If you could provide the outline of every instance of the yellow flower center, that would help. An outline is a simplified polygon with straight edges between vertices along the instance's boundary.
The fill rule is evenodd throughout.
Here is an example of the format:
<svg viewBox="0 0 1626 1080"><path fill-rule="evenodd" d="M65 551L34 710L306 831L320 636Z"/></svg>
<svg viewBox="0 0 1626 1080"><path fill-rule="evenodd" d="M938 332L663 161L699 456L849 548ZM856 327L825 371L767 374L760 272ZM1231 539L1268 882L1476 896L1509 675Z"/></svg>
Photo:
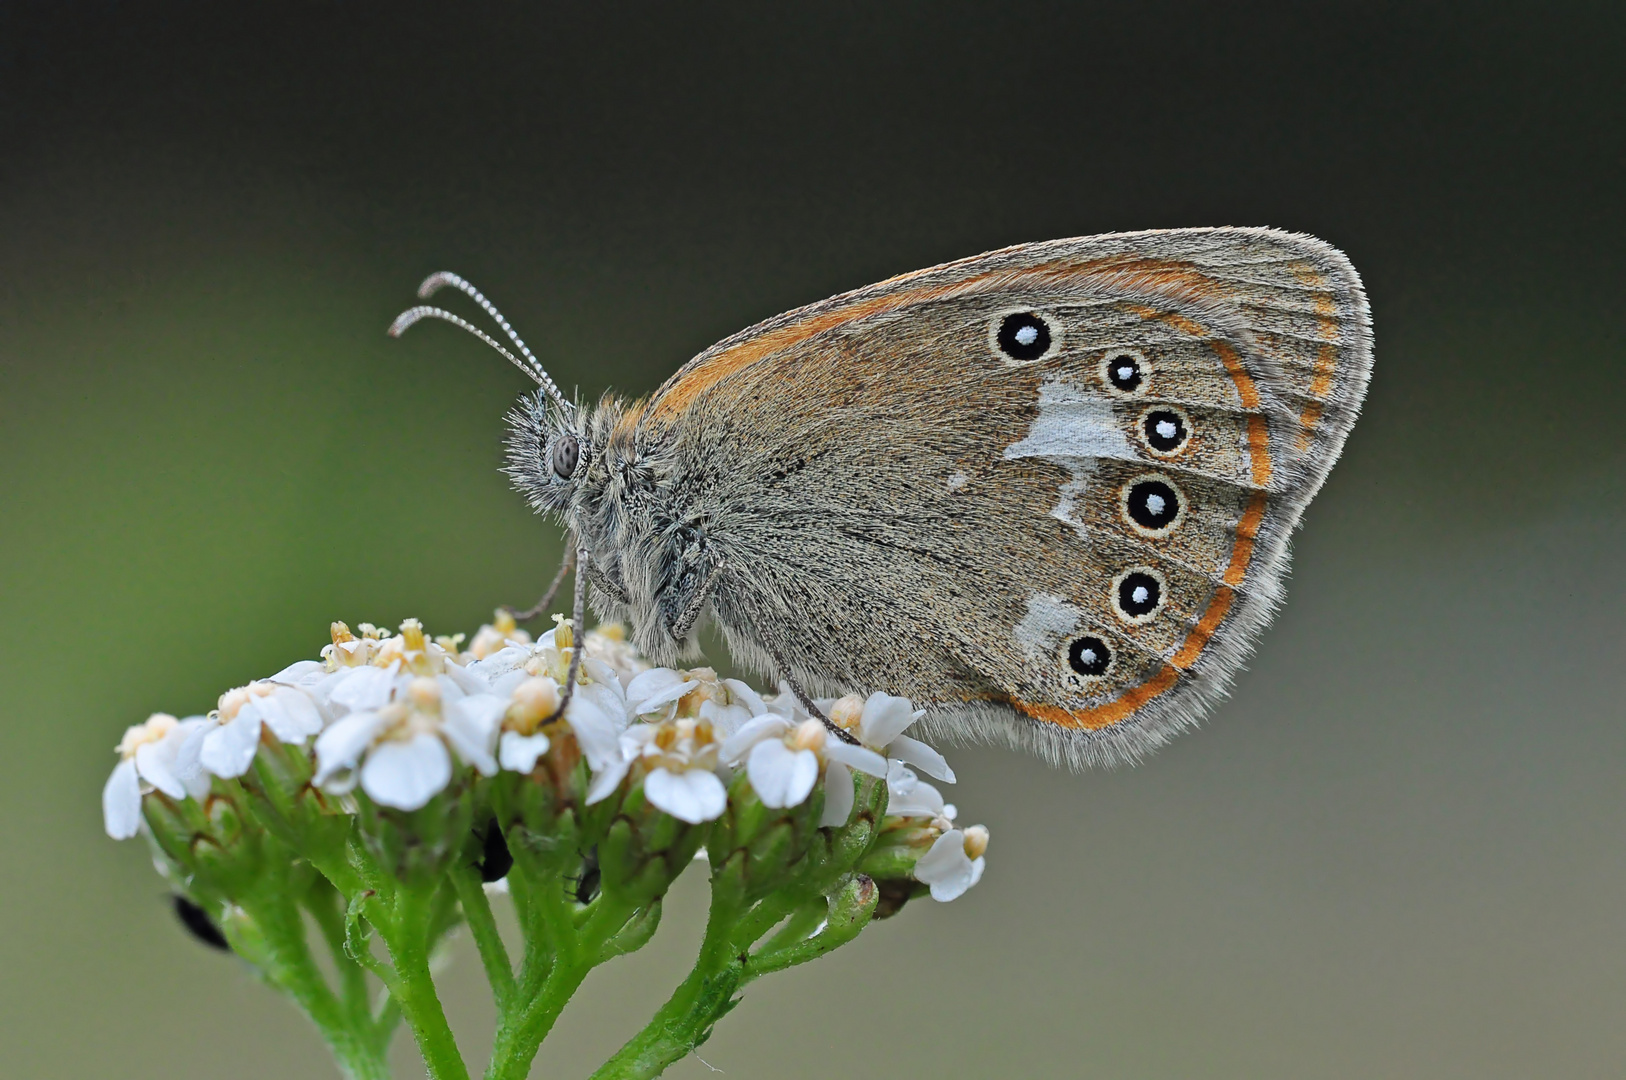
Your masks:
<svg viewBox="0 0 1626 1080"><path fill-rule="evenodd" d="M560 697L557 685L552 679L530 678L516 687L512 696L513 702L510 706L503 722L503 727L526 736L534 734L541 723L553 715L559 706Z"/></svg>
<svg viewBox="0 0 1626 1080"><path fill-rule="evenodd" d="M179 722L173 715L161 713L154 713L144 723L132 726L127 729L116 749L123 759L127 760L133 758L140 746L157 742L174 729Z"/></svg>
<svg viewBox="0 0 1626 1080"><path fill-rule="evenodd" d="M855 731L859 728L862 717L864 701L858 694L850 694L837 700L830 710L830 717L832 721L846 731Z"/></svg>

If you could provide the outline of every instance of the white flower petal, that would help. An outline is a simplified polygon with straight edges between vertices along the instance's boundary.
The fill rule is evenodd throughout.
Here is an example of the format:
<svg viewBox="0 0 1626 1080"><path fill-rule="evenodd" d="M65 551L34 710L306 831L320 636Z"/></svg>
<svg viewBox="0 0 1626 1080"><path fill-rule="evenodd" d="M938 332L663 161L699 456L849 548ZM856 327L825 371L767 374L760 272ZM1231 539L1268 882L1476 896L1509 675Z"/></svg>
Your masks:
<svg viewBox="0 0 1626 1080"><path fill-rule="evenodd" d="M685 822L697 824L719 817L726 805L726 791L717 775L702 769L691 769L677 774L663 768L651 770L644 780L645 795L651 804Z"/></svg>
<svg viewBox="0 0 1626 1080"><path fill-rule="evenodd" d="M351 713L327 728L317 739L315 745L317 767L313 780L319 785L328 786L335 773L355 768L361 757L385 723L385 718L379 713L368 711Z"/></svg>
<svg viewBox="0 0 1626 1080"><path fill-rule="evenodd" d="M747 760L747 774L763 805L772 808L785 808L800 805L808 796L817 780L819 769L817 756L811 750L791 750L780 738L758 742L751 750Z"/></svg>
<svg viewBox="0 0 1626 1080"><path fill-rule="evenodd" d="M954 829L939 836L930 849L916 863L913 876L919 881L929 885L933 899L942 902L949 902L964 894L980 877L980 873L964 851L964 834L962 830Z"/></svg>
<svg viewBox="0 0 1626 1080"><path fill-rule="evenodd" d="M623 729L593 701L584 696L572 699L566 714L566 718L592 771L596 773L607 767L610 763L622 760L623 754L619 738Z"/></svg>
<svg viewBox="0 0 1626 1080"><path fill-rule="evenodd" d="M180 800L187 796L186 788L171 769L178 743L172 744L166 753L165 743L170 741L167 737L159 742L143 744L137 748L134 759L136 769L140 777L171 799Z"/></svg>
<svg viewBox="0 0 1626 1080"><path fill-rule="evenodd" d="M213 725L204 717L194 716L181 721L165 740L173 755L170 764L171 771L182 784L187 795L201 801L208 793L211 786L211 777L203 768L197 755L201 753L202 740ZM191 757L186 756L190 749Z"/></svg>
<svg viewBox="0 0 1626 1080"><path fill-rule="evenodd" d="M548 735L541 733L526 736L514 731L506 731L501 734L499 745L499 758L502 769L526 774L534 769L537 761L548 750L550 743Z"/></svg>
<svg viewBox="0 0 1626 1080"><path fill-rule="evenodd" d="M908 768L897 760L889 762L887 815L902 816L936 817L942 814L945 806L941 793L932 785L921 780Z"/></svg>
<svg viewBox="0 0 1626 1080"><path fill-rule="evenodd" d="M257 711L245 705L229 723L217 726L205 736L199 757L201 765L214 775L224 778L240 777L248 771L258 747L261 725Z"/></svg>
<svg viewBox="0 0 1626 1080"><path fill-rule="evenodd" d="M500 721L508 706L506 699L483 693L444 702L442 732L459 756L486 776L496 775L498 763L493 755L497 739Z"/></svg>
<svg viewBox="0 0 1626 1080"><path fill-rule="evenodd" d="M876 692L867 699L864 705L857 734L863 743L872 747L883 747L890 743L917 719L923 715L923 711L916 711L909 699Z"/></svg>
<svg viewBox="0 0 1626 1080"><path fill-rule="evenodd" d="M832 760L826 766L825 782L826 790L824 806L819 823L820 827L840 827L846 825L851 815L855 800L855 790L851 772L845 764Z"/></svg>
<svg viewBox="0 0 1626 1080"><path fill-rule="evenodd" d="M490 692L503 697L510 697L515 688L532 677L523 668L519 668L500 676L490 684Z"/></svg>
<svg viewBox="0 0 1626 1080"><path fill-rule="evenodd" d="M677 671L667 668L653 668L636 676L626 688L626 698L629 704L629 710L635 715L648 715L678 700L699 685L697 681L685 680Z"/></svg>
<svg viewBox="0 0 1626 1080"><path fill-rule="evenodd" d="M268 677L265 681L299 687L315 685L328 675L324 662L313 660L300 660Z"/></svg>
<svg viewBox="0 0 1626 1080"><path fill-rule="evenodd" d="M879 753L866 747L852 745L831 737L825 747L824 754L830 761L837 761L857 771L879 778L886 778L889 773L889 766L886 758Z"/></svg>
<svg viewBox="0 0 1626 1080"><path fill-rule="evenodd" d="M699 712L699 717L711 723L716 733L725 738L739 729L753 718L749 708L741 704L719 705L711 700L703 701Z"/></svg>
<svg viewBox="0 0 1626 1080"><path fill-rule="evenodd" d="M765 707L767 712L781 717L792 722L807 718L807 714L785 684L781 682L779 692Z"/></svg>
<svg viewBox="0 0 1626 1080"><path fill-rule="evenodd" d="M489 685L494 684L497 679L515 671L523 670L524 665L530 657L531 651L530 647L508 646L462 669L465 675L471 676Z"/></svg>
<svg viewBox="0 0 1626 1080"><path fill-rule="evenodd" d="M764 739L781 738L792 726L783 716L771 712L753 718L724 740L719 749L719 759L728 764L737 764L755 744Z"/></svg>
<svg viewBox="0 0 1626 1080"><path fill-rule="evenodd" d="M740 680L734 679L726 679L721 682L730 692L736 703L746 708L753 717L762 715L766 711L766 707L761 697L747 684Z"/></svg>
<svg viewBox="0 0 1626 1080"><path fill-rule="evenodd" d="M381 668L368 666L353 668L341 673L344 677L333 686L328 695L329 701L334 705L353 712L376 710L390 701L397 682L396 673L401 663L397 660L387 668Z"/></svg>
<svg viewBox="0 0 1626 1080"><path fill-rule="evenodd" d="M314 701L302 690L290 687L280 687L270 695L254 699L244 708L257 707L262 721L281 742L298 744L323 729L324 720Z"/></svg>
<svg viewBox="0 0 1626 1080"><path fill-rule="evenodd" d="M604 661L589 657L584 657L582 670L594 685L601 686L615 695L625 705L625 694L614 668Z"/></svg>
<svg viewBox="0 0 1626 1080"><path fill-rule="evenodd" d="M632 718L628 714L624 695L618 684L596 683L577 687L575 699L593 702L617 728L618 732L626 727Z"/></svg>
<svg viewBox="0 0 1626 1080"><path fill-rule="evenodd" d="M211 721L203 720L187 731L178 748L173 770L185 785L196 784L201 777L203 783L208 784L207 776L200 759L203 742L214 726Z"/></svg>
<svg viewBox="0 0 1626 1080"><path fill-rule="evenodd" d="M443 673L437 681L448 682L456 687L460 693L470 695L490 692L490 685L487 679L463 666L449 661L445 665Z"/></svg>
<svg viewBox="0 0 1626 1080"><path fill-rule="evenodd" d="M915 766L933 778L953 784L957 778L943 755L929 745L906 735L899 735L886 745L887 755Z"/></svg>
<svg viewBox="0 0 1626 1080"><path fill-rule="evenodd" d="M444 788L451 778L452 766L450 755L442 741L429 733L420 733L407 743L388 741L374 747L369 753L360 770L360 782L363 789L373 800L381 805L407 811L419 809Z"/></svg>
<svg viewBox="0 0 1626 1080"><path fill-rule="evenodd" d="M105 785L102 796L105 830L111 838L118 840L132 838L139 831L141 820L141 802L140 783L135 760L124 760L116 766Z"/></svg>
<svg viewBox="0 0 1626 1080"><path fill-rule="evenodd" d="M601 769L596 770L588 789L585 800L586 805L594 805L615 792L630 767L630 760L618 754L614 759L605 761Z"/></svg>

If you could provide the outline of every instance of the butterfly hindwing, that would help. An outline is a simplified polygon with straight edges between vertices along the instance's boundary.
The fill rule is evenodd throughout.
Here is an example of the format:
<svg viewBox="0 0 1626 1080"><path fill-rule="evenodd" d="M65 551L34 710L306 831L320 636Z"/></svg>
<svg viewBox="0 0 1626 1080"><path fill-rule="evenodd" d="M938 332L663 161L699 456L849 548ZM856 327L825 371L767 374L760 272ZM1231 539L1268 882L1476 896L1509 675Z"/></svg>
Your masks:
<svg viewBox="0 0 1626 1080"><path fill-rule="evenodd" d="M784 315L729 339L691 361L637 415L640 438L669 441L700 476L695 505L729 570L712 607L737 654L766 666L777 651L800 680L827 687L885 689L929 705L937 729L977 738L1004 737L1074 763L1128 760L1188 725L1223 691L1279 599L1289 533L1335 459L1359 408L1371 363L1366 303L1358 279L1341 253L1311 238L1264 230L1218 229L1126 234L1022 246L906 276Z"/></svg>

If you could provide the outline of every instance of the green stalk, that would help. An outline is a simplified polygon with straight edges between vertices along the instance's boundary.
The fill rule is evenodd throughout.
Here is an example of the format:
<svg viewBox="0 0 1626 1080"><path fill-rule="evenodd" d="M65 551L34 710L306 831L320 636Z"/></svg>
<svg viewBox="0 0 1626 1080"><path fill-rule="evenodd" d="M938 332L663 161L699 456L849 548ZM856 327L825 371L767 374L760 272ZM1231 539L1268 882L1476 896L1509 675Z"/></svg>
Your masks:
<svg viewBox="0 0 1626 1080"><path fill-rule="evenodd" d="M659 1075L670 1064L688 1055L708 1037L712 1027L733 1005L734 995L746 978L744 958L734 946L731 934L739 914L737 906L714 881L710 911L700 953L690 974L644 1028L592 1075L592 1080L645 1080Z"/></svg>
<svg viewBox="0 0 1626 1080"><path fill-rule="evenodd" d="M482 960L499 1014L506 1013L515 990L515 980L507 950L498 930L491 908L477 871L473 867L457 866L450 871L464 915Z"/></svg>
<svg viewBox="0 0 1626 1080"><path fill-rule="evenodd" d="M574 914L567 905L535 905L548 908L548 915L555 921L556 950L539 989L532 995L521 994L502 1017L485 1080L524 1080L542 1042L589 972L606 956L605 944L615 937L636 909L603 894L595 904L592 915L579 930L571 931ZM526 966L535 970L529 956Z"/></svg>
<svg viewBox="0 0 1626 1080"><path fill-rule="evenodd" d="M342 1003L352 1022L361 1021L371 1024L370 990L365 970L347 953L342 896L319 879L305 896L303 905L311 914L321 931L340 979Z"/></svg>
<svg viewBox="0 0 1626 1080"><path fill-rule="evenodd" d="M435 989L429 966L429 953L434 943L431 937L437 888L403 886L396 895L393 925L379 928L389 949L395 970L395 996L401 1010L413 1032L432 1080L468 1080L468 1073Z"/></svg>
<svg viewBox="0 0 1626 1080"><path fill-rule="evenodd" d="M377 1039L371 1025L355 1017L342 1007L309 953L304 925L294 904L284 895L269 895L249 900L245 905L263 939L266 978L293 999L306 1012L330 1048L344 1075L352 1080L389 1080L384 1041Z"/></svg>

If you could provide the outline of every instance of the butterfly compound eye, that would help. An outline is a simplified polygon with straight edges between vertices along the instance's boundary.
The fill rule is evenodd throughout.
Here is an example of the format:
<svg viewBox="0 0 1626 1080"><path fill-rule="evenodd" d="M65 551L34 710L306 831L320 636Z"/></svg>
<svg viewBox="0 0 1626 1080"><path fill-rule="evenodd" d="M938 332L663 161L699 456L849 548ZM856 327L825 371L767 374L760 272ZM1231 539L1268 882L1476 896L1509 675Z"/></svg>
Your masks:
<svg viewBox="0 0 1626 1080"><path fill-rule="evenodd" d="M1036 360L1045 355L1052 345L1052 335L1049 327L1043 318L1032 312L1021 312L1005 316L999 326L995 337L999 350L1013 360L1024 361Z"/></svg>
<svg viewBox="0 0 1626 1080"><path fill-rule="evenodd" d="M580 460L580 449L578 441L573 435L564 434L555 443L551 454L553 471L560 479L571 479Z"/></svg>

